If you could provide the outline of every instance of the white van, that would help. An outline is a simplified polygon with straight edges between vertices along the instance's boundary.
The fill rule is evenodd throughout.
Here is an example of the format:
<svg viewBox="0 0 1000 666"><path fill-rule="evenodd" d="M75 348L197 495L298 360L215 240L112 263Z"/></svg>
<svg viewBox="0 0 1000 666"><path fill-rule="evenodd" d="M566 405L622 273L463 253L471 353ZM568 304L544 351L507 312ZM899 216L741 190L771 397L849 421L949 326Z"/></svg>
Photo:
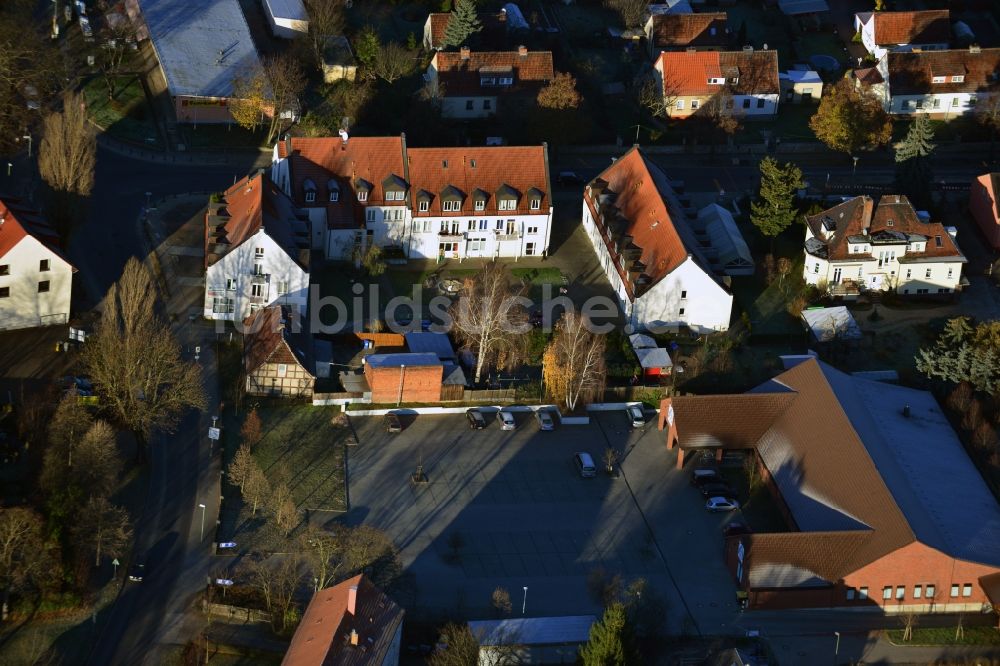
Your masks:
<svg viewBox="0 0 1000 666"><path fill-rule="evenodd" d="M574 455L574 461L582 478L593 478L596 474L596 468L593 459L589 453L585 452L576 452Z"/></svg>

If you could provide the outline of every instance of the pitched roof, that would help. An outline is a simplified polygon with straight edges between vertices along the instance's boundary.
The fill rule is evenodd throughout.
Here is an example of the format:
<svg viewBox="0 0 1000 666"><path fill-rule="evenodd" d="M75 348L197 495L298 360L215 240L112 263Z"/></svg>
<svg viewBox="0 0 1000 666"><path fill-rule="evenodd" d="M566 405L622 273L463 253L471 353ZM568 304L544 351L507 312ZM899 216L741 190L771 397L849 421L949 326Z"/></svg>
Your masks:
<svg viewBox="0 0 1000 666"><path fill-rule="evenodd" d="M385 205L385 184L393 177L405 182L406 178L404 160L405 138L401 135L394 137L351 137L345 142L339 137L288 137L278 143L278 158L289 157L292 199L301 207L326 207L329 228L361 228L364 222L363 207L357 205L357 193L361 187L367 190L367 205ZM308 180L316 189L315 202L305 202L305 185ZM337 202L331 202L329 192L334 185L340 193ZM403 205L394 201L388 205Z"/></svg>
<svg viewBox="0 0 1000 666"><path fill-rule="evenodd" d="M223 193L222 202L210 203L206 213L205 254L206 267L213 265L262 229L304 270L308 270L308 233L305 215L298 213L289 198L262 171L246 177L232 186Z"/></svg>
<svg viewBox="0 0 1000 666"><path fill-rule="evenodd" d="M889 52L886 57L890 95L896 95L991 92L996 92L1000 87L1000 48L984 48L982 49L942 50L911 52ZM933 83L934 76L945 77L945 82ZM964 77L960 82L952 81L955 76Z"/></svg>
<svg viewBox="0 0 1000 666"><path fill-rule="evenodd" d="M598 619L592 615L537 617L529 618L522 617L497 620L469 621L469 628L480 646L498 646L515 644L529 646L562 645L582 644L588 641L591 627Z"/></svg>
<svg viewBox="0 0 1000 666"><path fill-rule="evenodd" d="M495 52L475 51L465 54L461 52L437 52L432 59L431 67L437 69L444 96L492 96L522 92L534 92L554 78L553 54L548 51L528 51L523 54L516 51L499 51ZM484 87L481 82L481 69L494 74L510 72L514 80L511 86L496 86Z"/></svg>
<svg viewBox="0 0 1000 666"><path fill-rule="evenodd" d="M950 39L950 12L946 9L939 10L875 12L874 17L874 40L877 45L926 44L947 43Z"/></svg>
<svg viewBox="0 0 1000 666"><path fill-rule="evenodd" d="M685 448L699 447L752 448L794 399L794 392L781 393L739 394L692 396L680 396L673 398L671 402L674 407L678 438ZM718 415L724 411L734 417L729 419L720 419Z"/></svg>
<svg viewBox="0 0 1000 666"><path fill-rule="evenodd" d="M305 611L282 662L283 666L352 666L366 664L382 664L393 643L404 616L404 611L383 592L361 574L329 588L321 590L313 597ZM356 587L355 607L352 613L349 608L352 587ZM356 644L352 646L352 631L356 636Z"/></svg>
<svg viewBox="0 0 1000 666"><path fill-rule="evenodd" d="M654 48L669 48L726 46L729 38L729 30L727 26L727 14L722 11L717 13L676 13L654 14L650 17L651 24L651 37Z"/></svg>
<svg viewBox="0 0 1000 666"><path fill-rule="evenodd" d="M15 197L6 197L0 201L0 260L25 238L30 236L68 264L69 263L60 246L60 241L56 231L39 211L25 204Z"/></svg>
<svg viewBox="0 0 1000 666"><path fill-rule="evenodd" d="M300 365L308 374L314 375L308 368L307 357L304 345L308 343L308 336L303 336L298 340L292 341L293 332L286 323L286 314L279 305L273 305L262 309L244 319L244 369L249 375L266 363Z"/></svg>
<svg viewBox="0 0 1000 666"><path fill-rule="evenodd" d="M478 17L483 28L478 35L480 41L490 44L498 44L506 33L506 15L502 13L479 12ZM450 12L433 12L428 15L427 21L430 27L430 48L435 49L445 48L443 43L446 29L451 16Z"/></svg>
<svg viewBox="0 0 1000 666"><path fill-rule="evenodd" d="M420 211L417 201L412 203L413 216L465 216L482 213L493 215L510 213L525 214L546 214L551 206L548 168L547 147L543 145L518 147L506 146L447 148L411 148L407 150L408 170L414 199L428 199L428 211ZM450 185L461 198L459 211L442 212L441 195ZM516 195L516 210L499 211L497 194L505 186ZM484 211L474 211L474 201L485 197ZM539 207L532 211L530 199L539 199Z"/></svg>
<svg viewBox="0 0 1000 666"><path fill-rule="evenodd" d="M941 223L921 221L906 195L882 195L876 207L873 199L866 195L852 198L816 215L805 217L814 237L806 242L806 251L815 256L835 261L840 260L861 261L864 255L850 254L850 243L901 243L917 240L926 240L924 252L908 252L898 260L904 262L925 259L951 259L964 262L964 256L952 237Z"/></svg>
<svg viewBox="0 0 1000 666"><path fill-rule="evenodd" d="M777 52L772 50L756 51L696 51L664 52L659 55L660 68L663 73L663 85L665 94L694 95L710 95L725 89L736 95L763 94L779 94L780 88ZM710 84L709 79L725 78L726 84Z"/></svg>
<svg viewBox="0 0 1000 666"><path fill-rule="evenodd" d="M1000 224L1000 199L997 197L1000 196L1000 172L993 172L984 174L977 177L976 181L981 185L991 202L991 207L992 219L987 222L991 224ZM981 224L988 221L980 221Z"/></svg>

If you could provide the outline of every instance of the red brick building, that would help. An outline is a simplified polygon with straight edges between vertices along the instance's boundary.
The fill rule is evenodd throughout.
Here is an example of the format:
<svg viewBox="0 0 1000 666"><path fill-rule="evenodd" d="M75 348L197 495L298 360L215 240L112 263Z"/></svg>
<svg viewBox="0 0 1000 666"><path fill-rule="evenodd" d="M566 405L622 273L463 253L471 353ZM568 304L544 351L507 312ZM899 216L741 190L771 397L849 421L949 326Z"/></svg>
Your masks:
<svg viewBox="0 0 1000 666"><path fill-rule="evenodd" d="M889 612L981 612L1000 602L1000 506L965 451L931 393L854 377L809 357L785 358L790 369L746 394L678 397L663 400L659 427L666 428L668 449L679 445L678 466L692 451L742 449L752 456L787 522L787 531L728 537L726 545L727 563L750 608L829 607L868 607Z"/></svg>
<svg viewBox="0 0 1000 666"><path fill-rule="evenodd" d="M1000 249L1000 203L997 198L1000 187L1000 173L986 173L973 180L970 190L969 209L990 245L996 249Z"/></svg>
<svg viewBox="0 0 1000 666"><path fill-rule="evenodd" d="M378 404L385 403L414 402L440 402L441 396L444 364L433 352L414 353L372 354L366 357L364 374L371 391L371 402Z"/></svg>

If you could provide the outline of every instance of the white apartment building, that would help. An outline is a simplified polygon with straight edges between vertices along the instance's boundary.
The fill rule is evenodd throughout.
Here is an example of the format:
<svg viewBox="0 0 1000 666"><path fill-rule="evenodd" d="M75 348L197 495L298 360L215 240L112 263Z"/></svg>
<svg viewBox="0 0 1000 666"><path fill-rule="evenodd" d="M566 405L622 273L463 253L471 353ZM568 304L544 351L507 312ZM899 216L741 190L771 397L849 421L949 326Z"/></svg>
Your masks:
<svg viewBox="0 0 1000 666"><path fill-rule="evenodd" d="M304 212L296 210L290 199L262 172L239 181L224 193L220 202L211 203L206 214L206 269L204 317L216 320L242 321L266 306L276 304L298 307L304 314L308 301L310 252L307 219Z"/></svg>
<svg viewBox="0 0 1000 666"><path fill-rule="evenodd" d="M874 56L876 60L880 60L890 51L901 52L939 50L948 49L951 37L950 14L949 9L937 10L863 12L855 14L854 26L861 36L861 41L868 52Z"/></svg>
<svg viewBox="0 0 1000 666"><path fill-rule="evenodd" d="M884 108L891 114L911 114L924 113L944 119L974 112L978 102L992 95L1000 94L1000 48L981 48L974 46L967 49L917 52L890 52L876 66L877 75L872 89L882 98Z"/></svg>
<svg viewBox="0 0 1000 666"><path fill-rule="evenodd" d="M814 216L807 216L804 275L805 282L838 295L849 295L864 291L892 291L905 295L939 295L956 293L962 286L962 269L967 260L957 245L954 229L933 222L923 221L904 195L884 195L877 203L869 196L854 197Z"/></svg>
<svg viewBox="0 0 1000 666"><path fill-rule="evenodd" d="M39 213L13 200L0 200L0 331L68 323L70 314L73 267L60 251L57 234Z"/></svg>
<svg viewBox="0 0 1000 666"><path fill-rule="evenodd" d="M287 137L275 146L271 176L308 216L311 228L311 248L321 250L328 260L352 260L373 242L387 251L389 257L407 259L517 258L546 255L549 247L553 211L546 146L509 147L407 148L404 137L309 138Z"/></svg>

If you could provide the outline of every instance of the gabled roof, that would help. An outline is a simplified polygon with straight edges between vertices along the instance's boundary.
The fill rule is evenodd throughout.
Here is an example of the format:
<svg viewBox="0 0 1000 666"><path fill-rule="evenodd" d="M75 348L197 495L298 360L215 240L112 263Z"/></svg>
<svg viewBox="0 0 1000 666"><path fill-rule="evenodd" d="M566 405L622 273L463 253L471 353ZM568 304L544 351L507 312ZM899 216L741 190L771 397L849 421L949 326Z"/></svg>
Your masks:
<svg viewBox="0 0 1000 666"><path fill-rule="evenodd" d="M291 200L270 179L263 171L240 180L224 192L220 203L210 203L206 213L205 254L206 267L213 265L257 233L263 228L266 234L273 240L304 270L309 270L308 246L308 232L304 214L299 214Z"/></svg>
<svg viewBox="0 0 1000 666"><path fill-rule="evenodd" d="M370 664L382 664L393 644L397 630L403 621L404 611L383 592L361 574L329 588L321 590L314 595L305 611L282 662L283 666L358 666ZM350 612L351 589L356 587L354 612ZM356 645L352 645L352 631L356 636Z"/></svg>
<svg viewBox="0 0 1000 666"><path fill-rule="evenodd" d="M471 214L546 214L551 206L548 167L547 148L544 144L540 146L508 146L441 148L407 148L408 171L412 187L416 192L425 191L432 195L428 211L419 211L418 207L413 207L413 216L467 216ZM441 211L441 195L449 185L463 193L462 210L455 212ZM504 186L515 191L518 206L512 211L499 211L497 200L498 193ZM542 194L538 210L531 210L528 191L533 188ZM474 199L483 199L485 194L485 211L474 211Z"/></svg>
<svg viewBox="0 0 1000 666"><path fill-rule="evenodd" d="M12 197L6 197L0 201L0 260L25 238L32 237L59 258L69 264L68 260L61 249L58 235L55 229L51 226L40 212L26 205L16 198ZM77 268L70 266L75 273Z"/></svg>
<svg viewBox="0 0 1000 666"><path fill-rule="evenodd" d="M778 94L780 90L777 52L772 50L756 51L697 51L663 52L658 59L663 76L664 93L668 95L710 95L725 89L735 95L768 94ZM709 84L711 78L726 78L726 84Z"/></svg>
<svg viewBox="0 0 1000 666"><path fill-rule="evenodd" d="M273 305L262 309L244 319L244 368L247 374L252 373L265 364L280 364L299 365L311 376L315 375L309 368L307 346L312 343L308 335L294 333L286 320L286 316L280 305Z"/></svg>
<svg viewBox="0 0 1000 666"><path fill-rule="evenodd" d="M952 259L964 262L964 256L952 237L941 223L925 222L921 220L905 195L882 195L876 207L874 199L866 195L852 198L816 215L805 217L814 237L807 244L806 250L811 254L831 260L863 260L863 255L850 254L850 243L872 243L884 238L896 237L901 244L910 240L926 240L924 252L908 252L898 259L902 262L924 259Z"/></svg>
<svg viewBox="0 0 1000 666"><path fill-rule="evenodd" d="M591 626L597 621L597 617L590 615L576 616L539 617L529 618L512 618L497 620L469 621L469 628L480 646L500 646L504 645L551 646L580 644L588 642Z"/></svg>
<svg viewBox="0 0 1000 666"><path fill-rule="evenodd" d="M729 37L726 12L717 13L674 13L654 14L650 17L651 25L651 38L654 48L714 47L726 47Z"/></svg>
<svg viewBox="0 0 1000 666"><path fill-rule="evenodd" d="M523 54L515 51L489 52L475 51L470 53L454 52L436 52L430 66L437 69L439 81L443 89L443 96L495 96L520 92L535 92L554 78L553 54L548 51L529 51ZM480 75L481 68L492 72L513 71L513 86L482 87Z"/></svg>
<svg viewBox="0 0 1000 666"><path fill-rule="evenodd" d="M889 52L886 57L890 95L902 95L953 93L963 92L968 93L997 92L1000 88L1000 48L920 51L916 52ZM946 76L946 82L933 83L933 76ZM961 82L955 82L950 79L955 75L964 77Z"/></svg>
<svg viewBox="0 0 1000 666"><path fill-rule="evenodd" d="M946 9L941 10L905 11L883 11L874 13L874 40L876 45L911 45L945 43L950 42L950 12Z"/></svg>
<svg viewBox="0 0 1000 666"><path fill-rule="evenodd" d="M991 209L992 219L984 221L980 219L980 224L988 223L991 224L1000 224L1000 199L997 198L1000 196L1000 172L982 174L975 179L985 191L991 202Z"/></svg>
<svg viewBox="0 0 1000 666"><path fill-rule="evenodd" d="M479 12L477 16L483 28L477 36L481 42L494 45L500 47L506 32L506 15L502 13ZM428 14L427 22L430 28L430 48L435 49L444 48L443 41L451 13L435 13Z"/></svg>

